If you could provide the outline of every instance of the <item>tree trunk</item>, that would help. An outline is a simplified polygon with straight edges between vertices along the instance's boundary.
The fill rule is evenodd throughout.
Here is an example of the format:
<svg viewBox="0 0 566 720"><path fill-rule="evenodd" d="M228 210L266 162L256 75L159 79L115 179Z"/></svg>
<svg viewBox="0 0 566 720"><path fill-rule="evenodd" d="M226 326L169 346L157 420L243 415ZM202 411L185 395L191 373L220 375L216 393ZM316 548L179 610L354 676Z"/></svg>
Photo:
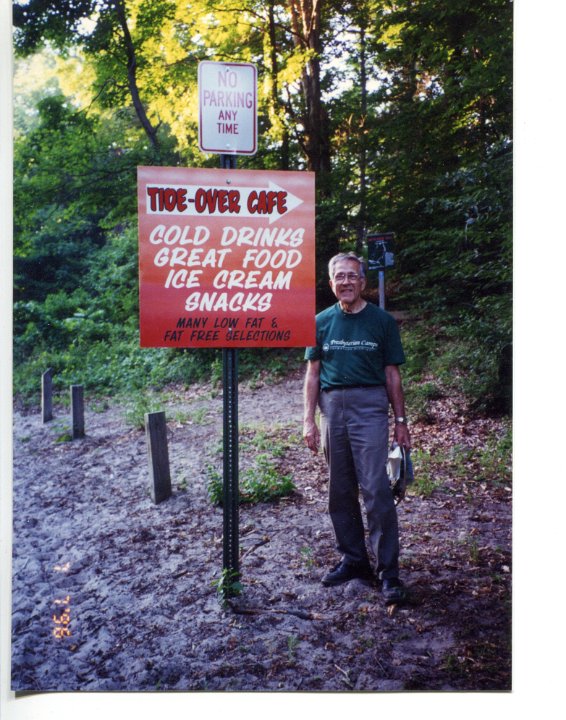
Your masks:
<svg viewBox="0 0 566 720"><path fill-rule="evenodd" d="M304 127L304 149L307 159L308 169L326 175L330 173L331 159L328 117L321 96L320 71L321 41L320 37L322 0L289 0L294 45L304 51L311 51L305 64L301 84L305 106L305 112L302 120Z"/></svg>
<svg viewBox="0 0 566 720"><path fill-rule="evenodd" d="M136 76L137 66L137 62L134 44L128 27L126 13L124 4L122 0L115 0L115 8L119 24L123 34L127 60L127 68L128 84L134 108L139 120L151 143L155 151L159 151L159 145L157 137L157 128L154 128L149 119L139 93Z"/></svg>
<svg viewBox="0 0 566 720"><path fill-rule="evenodd" d="M279 91L278 74L279 68L277 60L277 41L275 12L274 8L275 0L270 0L268 11L269 23L270 55L270 72L272 81L271 92L272 113L276 113L279 106ZM283 135L279 166L281 170L289 170L289 134L286 123L284 124Z"/></svg>
<svg viewBox="0 0 566 720"><path fill-rule="evenodd" d="M357 221L356 236L356 250L359 256L362 254L367 226L367 138L365 130L365 125L367 118L367 81L366 58L366 29L365 18L362 18L360 24L360 76L361 98L361 123L359 141L359 162L360 184L360 208Z"/></svg>

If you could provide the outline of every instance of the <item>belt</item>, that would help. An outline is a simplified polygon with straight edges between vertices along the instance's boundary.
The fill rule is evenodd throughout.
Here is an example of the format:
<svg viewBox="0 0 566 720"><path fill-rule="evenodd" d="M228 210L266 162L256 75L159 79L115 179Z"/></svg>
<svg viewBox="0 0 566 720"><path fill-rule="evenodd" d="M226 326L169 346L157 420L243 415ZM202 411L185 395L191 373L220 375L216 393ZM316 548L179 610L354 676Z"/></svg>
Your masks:
<svg viewBox="0 0 566 720"><path fill-rule="evenodd" d="M375 388L384 386L380 385L363 385L337 385L324 388L321 389L322 392L331 392L337 390L362 389Z"/></svg>

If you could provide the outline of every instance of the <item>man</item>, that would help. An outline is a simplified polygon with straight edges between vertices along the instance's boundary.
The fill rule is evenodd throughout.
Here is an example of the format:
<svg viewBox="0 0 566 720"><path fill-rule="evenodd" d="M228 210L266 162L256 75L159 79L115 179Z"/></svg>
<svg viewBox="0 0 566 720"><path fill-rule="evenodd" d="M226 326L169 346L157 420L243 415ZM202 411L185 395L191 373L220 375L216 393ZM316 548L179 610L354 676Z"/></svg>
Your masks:
<svg viewBox="0 0 566 720"><path fill-rule="evenodd" d="M316 346L307 349L304 358L308 361L304 387L304 438L309 449L317 453L321 438L315 417L317 405L321 412L322 443L329 470L329 511L342 561L321 579L324 586L335 586L355 578L370 580L378 577L387 604L402 602L406 590L399 579L398 564L399 546L397 513L386 470L389 441L389 403L392 407L395 419L394 438L400 445L410 448L410 436L405 415L404 395L399 367L405 360L396 322L388 313L361 298L366 282L364 261L353 253L341 253L329 261L330 284L338 302L316 316ZM361 490L368 523L369 553L366 547L364 527L358 496Z"/></svg>

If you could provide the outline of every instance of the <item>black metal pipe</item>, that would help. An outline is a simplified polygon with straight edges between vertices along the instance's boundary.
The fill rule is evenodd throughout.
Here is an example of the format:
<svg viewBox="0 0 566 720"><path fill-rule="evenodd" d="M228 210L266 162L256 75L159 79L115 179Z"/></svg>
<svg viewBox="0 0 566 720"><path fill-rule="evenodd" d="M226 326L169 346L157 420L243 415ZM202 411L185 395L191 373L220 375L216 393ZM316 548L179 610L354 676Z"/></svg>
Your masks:
<svg viewBox="0 0 566 720"><path fill-rule="evenodd" d="M238 416L238 350L234 348L223 348L223 411L224 415L223 426L223 569L227 575L224 590L225 594L230 594L230 586L239 579L239 439ZM223 169L232 169L236 167L236 156L221 155L221 165Z"/></svg>

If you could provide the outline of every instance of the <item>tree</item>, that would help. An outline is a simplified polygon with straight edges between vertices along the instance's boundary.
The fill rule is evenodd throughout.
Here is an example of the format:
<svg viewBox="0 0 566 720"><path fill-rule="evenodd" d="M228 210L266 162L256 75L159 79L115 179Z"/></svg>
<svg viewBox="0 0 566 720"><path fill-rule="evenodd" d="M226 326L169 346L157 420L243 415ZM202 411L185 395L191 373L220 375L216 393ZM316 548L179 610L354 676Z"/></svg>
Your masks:
<svg viewBox="0 0 566 720"><path fill-rule="evenodd" d="M300 118L304 127L304 150L308 160L308 169L326 174L330 172L330 155L329 120L322 100L321 83L321 70L320 66L322 53L321 35L322 15L322 0L288 0L293 41L296 48L300 50L305 57L301 80L301 87L305 109Z"/></svg>
<svg viewBox="0 0 566 720"><path fill-rule="evenodd" d="M437 0L407 0L400 3L384 3L377 21L375 57L384 72L383 83L372 99L374 104L381 107L377 136L372 139L383 151L380 155L386 161L379 165L380 174L386 179L388 199L384 209L398 207L395 219L397 223L414 226L416 199L427 197L431 181L470 163L485 159L494 148L511 138L512 3L507 0L456 0L448 5Z"/></svg>
<svg viewBox="0 0 566 720"><path fill-rule="evenodd" d="M124 0L64 0L60 3L49 0L32 0L24 6L14 5L15 48L22 56L36 50L47 41L51 41L57 48L64 49L79 41L88 52L98 57L98 67L105 67L101 58L112 58L112 83L115 89L125 76L132 103L141 125L156 152L159 148L157 129L151 122L141 97L138 82L138 54L135 42L129 28L126 4ZM96 13L99 17L92 32L85 31L83 23L92 18ZM108 92L108 73L98 91L102 96Z"/></svg>
<svg viewBox="0 0 566 720"><path fill-rule="evenodd" d="M139 131L134 144L130 118L125 114L103 119L77 111L62 95L44 98L38 105L39 119L37 128L16 140L14 148L14 228L15 296L17 300L43 300L54 289L71 291L79 285L92 256L104 245L107 230L136 218L136 166L147 161L148 155Z"/></svg>

